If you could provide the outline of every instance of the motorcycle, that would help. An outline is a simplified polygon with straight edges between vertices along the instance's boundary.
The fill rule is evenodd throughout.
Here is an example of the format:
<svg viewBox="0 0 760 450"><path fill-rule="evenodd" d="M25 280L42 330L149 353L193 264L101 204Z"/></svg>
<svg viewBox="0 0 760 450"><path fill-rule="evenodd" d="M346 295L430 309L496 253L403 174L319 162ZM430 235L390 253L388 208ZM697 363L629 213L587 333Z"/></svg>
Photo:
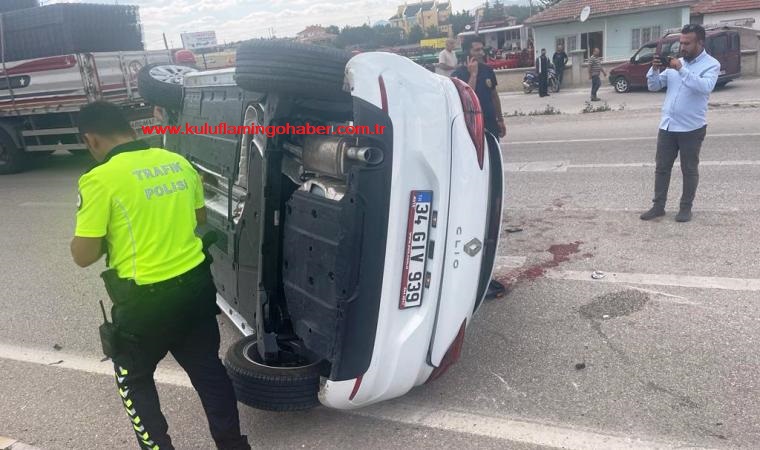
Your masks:
<svg viewBox="0 0 760 450"><path fill-rule="evenodd" d="M539 78L537 72L532 70L525 73L523 80L523 87L524 93L529 94L535 89L538 89L539 85ZM559 82L555 68L551 65L548 70L548 89L556 93L560 90Z"/></svg>

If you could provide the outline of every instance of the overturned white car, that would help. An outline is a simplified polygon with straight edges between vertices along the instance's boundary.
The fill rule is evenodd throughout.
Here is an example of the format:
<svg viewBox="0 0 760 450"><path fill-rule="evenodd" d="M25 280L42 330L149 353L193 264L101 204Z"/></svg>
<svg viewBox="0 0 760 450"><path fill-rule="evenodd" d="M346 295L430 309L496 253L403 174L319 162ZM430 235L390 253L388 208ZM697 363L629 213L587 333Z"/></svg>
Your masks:
<svg viewBox="0 0 760 450"><path fill-rule="evenodd" d="M384 53L365 53L353 57L339 50L275 41L251 41L238 49L237 68L208 72L185 71L179 110L169 112L175 125L278 126L286 133L208 134L201 133L167 136L167 147L185 155L204 176L208 224L220 237L211 248L219 306L246 336L230 347L225 362L241 402L257 408L273 410L303 409L319 404L347 410L400 396L443 373L459 356L468 324L484 297L492 272L500 228L503 188L500 145L485 131L477 97L466 83L435 75L402 56ZM178 103L176 87L162 90L160 77L150 78L150 66L140 78L156 95L149 99L162 106ZM328 132L308 135L287 132L308 124ZM336 129L349 126L370 131L365 134L335 135Z"/></svg>

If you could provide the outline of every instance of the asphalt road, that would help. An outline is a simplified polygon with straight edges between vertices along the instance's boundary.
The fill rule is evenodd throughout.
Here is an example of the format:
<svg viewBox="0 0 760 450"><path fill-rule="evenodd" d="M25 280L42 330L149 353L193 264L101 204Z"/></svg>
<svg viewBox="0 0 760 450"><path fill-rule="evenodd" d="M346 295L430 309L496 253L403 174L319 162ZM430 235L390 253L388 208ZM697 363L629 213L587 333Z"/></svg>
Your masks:
<svg viewBox="0 0 760 450"><path fill-rule="evenodd" d="M485 303L468 331L462 359L440 380L416 389L401 399L352 413L321 409L293 414L271 414L240 406L243 429L259 448L673 448L681 445L716 448L754 448L760 440L760 353L760 308L756 300L760 286L757 233L760 216L760 108L711 109L707 136L702 153L701 180L691 224L673 222L682 177L674 170L668 216L642 223L637 215L651 205L657 112L639 111L510 118L504 150L507 187L504 227L523 230L504 234L496 276L513 288L505 298ZM102 264L82 271L71 262L68 249L76 206L76 179L88 160L63 154L40 162L33 171L0 178L0 241L3 287L0 294L0 434L47 449L90 448L133 448L133 437L100 352L97 329L101 317L97 303L105 294L98 277ZM162 403L179 449L212 448L198 398L177 373L177 365L169 359L158 377ZM222 318L223 348L238 337L231 324ZM603 271L603 279L591 279L592 271Z"/></svg>

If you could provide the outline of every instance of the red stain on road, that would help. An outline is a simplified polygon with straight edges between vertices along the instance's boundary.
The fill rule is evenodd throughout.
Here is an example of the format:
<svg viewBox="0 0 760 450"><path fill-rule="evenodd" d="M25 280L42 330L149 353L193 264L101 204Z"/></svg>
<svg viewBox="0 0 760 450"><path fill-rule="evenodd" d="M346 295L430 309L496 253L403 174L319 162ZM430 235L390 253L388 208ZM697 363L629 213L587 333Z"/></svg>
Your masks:
<svg viewBox="0 0 760 450"><path fill-rule="evenodd" d="M549 247L548 252L552 254L553 258L540 264L534 265L524 269L516 273L511 273L503 279L496 280L508 287L512 287L519 282L525 280L532 281L543 276L547 269L558 267L562 263L570 261L571 255L579 253L580 245L584 242L577 241L569 244L556 244ZM589 257L594 255L587 253L583 255Z"/></svg>

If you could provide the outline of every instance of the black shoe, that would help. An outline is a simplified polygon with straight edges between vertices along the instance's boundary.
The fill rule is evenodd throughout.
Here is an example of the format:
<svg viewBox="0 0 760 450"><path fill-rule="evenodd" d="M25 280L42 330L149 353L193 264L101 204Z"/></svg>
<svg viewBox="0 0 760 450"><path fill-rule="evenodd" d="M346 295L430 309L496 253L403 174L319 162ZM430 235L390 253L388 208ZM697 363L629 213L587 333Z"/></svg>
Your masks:
<svg viewBox="0 0 760 450"><path fill-rule="evenodd" d="M601 99L597 97L594 97L592 98L591 99L592 102L597 102L601 100Z"/></svg>
<svg viewBox="0 0 760 450"><path fill-rule="evenodd" d="M490 280L489 284L486 292L485 299L491 299L503 297L507 293L507 288L501 283L495 280Z"/></svg>
<svg viewBox="0 0 760 450"><path fill-rule="evenodd" d="M692 214L691 209L683 208L681 208L676 216L675 220L678 222L689 222L692 218Z"/></svg>
<svg viewBox="0 0 760 450"><path fill-rule="evenodd" d="M655 206L651 208L651 209L644 213L640 215L640 219L645 221L654 219L655 218L660 217L665 215L665 210L661 207Z"/></svg>

